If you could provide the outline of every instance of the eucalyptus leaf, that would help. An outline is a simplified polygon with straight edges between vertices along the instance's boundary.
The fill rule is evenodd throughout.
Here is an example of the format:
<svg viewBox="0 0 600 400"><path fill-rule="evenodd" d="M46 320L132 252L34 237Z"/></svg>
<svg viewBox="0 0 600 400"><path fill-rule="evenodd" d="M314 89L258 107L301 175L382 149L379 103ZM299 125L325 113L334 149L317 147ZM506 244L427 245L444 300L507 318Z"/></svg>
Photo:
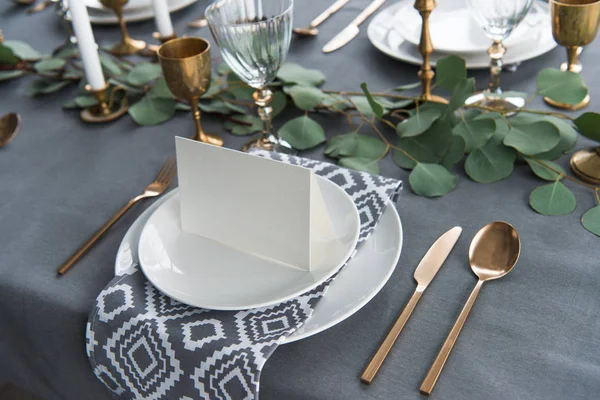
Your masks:
<svg viewBox="0 0 600 400"><path fill-rule="evenodd" d="M280 68L277 74L277 78L287 84L298 84L306 86L319 86L325 81L326 77L321 71L314 69L307 69L297 64L291 63L284 63Z"/></svg>
<svg viewBox="0 0 600 400"><path fill-rule="evenodd" d="M232 111L223 100L219 99L213 99L206 101L202 101L198 103L198 106L202 112L211 113L215 113L224 115L228 115L232 113Z"/></svg>
<svg viewBox="0 0 600 400"><path fill-rule="evenodd" d="M212 98L221 91L221 89L220 85L217 81L213 80L212 80L206 92L199 98L204 99Z"/></svg>
<svg viewBox="0 0 600 400"><path fill-rule="evenodd" d="M449 169L455 164L459 162L463 158L466 149L466 145L464 139L460 136L456 135L452 135L452 141L450 146L446 153L441 159L440 164L444 166Z"/></svg>
<svg viewBox="0 0 600 400"><path fill-rule="evenodd" d="M176 111L191 111L191 106L187 104L177 102L175 108Z"/></svg>
<svg viewBox="0 0 600 400"><path fill-rule="evenodd" d="M509 147L504 146L500 140L496 138L491 138L484 146L474 149L467 157L465 163L465 171L472 180L482 183L491 183L506 178L512 173L515 160L516 160L516 151Z"/></svg>
<svg viewBox="0 0 600 400"><path fill-rule="evenodd" d="M536 158L546 160L553 160L558 158L573 148L579 135L573 124L567 120L553 116L530 114L522 112L511 118L511 125L517 127L524 125L529 125L537 122L544 121L549 122L555 126L559 131L560 139L557 145L549 151L540 152L535 154Z"/></svg>
<svg viewBox="0 0 600 400"><path fill-rule="evenodd" d="M381 118L385 114L385 110L383 106L373 98L373 97L369 91L366 83L362 82L360 86L365 96L372 111L377 117Z"/></svg>
<svg viewBox="0 0 600 400"><path fill-rule="evenodd" d="M293 119L285 123L278 131L280 137L289 143L294 148L298 150L304 150L312 148L326 141L326 137L323 128L315 121L307 116L302 116Z"/></svg>
<svg viewBox="0 0 600 400"><path fill-rule="evenodd" d="M99 54L101 66L103 71L106 76L111 77L119 75L123 73L123 71L119 64L110 56L102 52Z"/></svg>
<svg viewBox="0 0 600 400"><path fill-rule="evenodd" d="M447 107L446 114L452 113L464 105L465 101L472 95L474 94L475 88L475 82L474 78L463 78L457 82L452 91L452 96L449 103Z"/></svg>
<svg viewBox="0 0 600 400"><path fill-rule="evenodd" d="M62 58L65 59L69 59L74 57L75 56L79 54L77 46L74 45L69 43L69 44L65 46L55 53L54 52L54 57Z"/></svg>
<svg viewBox="0 0 600 400"><path fill-rule="evenodd" d="M600 114L593 112L586 112L581 115L574 120L575 124L582 135L590 139L595 141L600 142Z"/></svg>
<svg viewBox="0 0 600 400"><path fill-rule="evenodd" d="M402 109L414 103L414 100L410 99L402 99L395 101L391 101L388 99L384 97L378 96L380 97L374 97L375 100L382 106L386 109L386 111L398 109Z"/></svg>
<svg viewBox="0 0 600 400"><path fill-rule="evenodd" d="M378 176L379 172L378 161L373 159L357 157L344 157L339 160L338 165L347 168L359 171L367 172Z"/></svg>
<svg viewBox="0 0 600 400"><path fill-rule="evenodd" d="M70 66L67 66L65 71L62 76L63 79L80 79L84 76L83 72Z"/></svg>
<svg viewBox="0 0 600 400"><path fill-rule="evenodd" d="M160 76L162 72L160 65L147 62L140 62L129 72L126 79L128 83L134 86L143 86L148 83L154 80Z"/></svg>
<svg viewBox="0 0 600 400"><path fill-rule="evenodd" d="M16 78L22 76L25 72L22 70L9 70L5 71L0 71L0 81L2 81Z"/></svg>
<svg viewBox="0 0 600 400"><path fill-rule="evenodd" d="M421 82L419 81L417 82L416 82L399 86L396 87L392 90L401 92L404 91L418 88L421 86Z"/></svg>
<svg viewBox="0 0 600 400"><path fill-rule="evenodd" d="M502 138L508 134L510 127L507 122L505 118L500 113L494 112L485 112L475 117L474 120L493 120L495 123L495 129L494 136Z"/></svg>
<svg viewBox="0 0 600 400"><path fill-rule="evenodd" d="M15 55L12 49L0 43L0 65L16 65L19 61L19 60Z"/></svg>
<svg viewBox="0 0 600 400"><path fill-rule="evenodd" d="M563 175L559 175L538 162L534 159L527 157L523 157L535 175L544 180L551 181L553 182L557 180L561 179L566 175L566 171L558 164L548 160L542 161L544 164L560 172Z"/></svg>
<svg viewBox="0 0 600 400"><path fill-rule="evenodd" d="M37 96L41 94L48 94L56 92L67 86L72 82L68 81L62 81L44 78L43 79L39 79L32 82L28 90L28 94L32 96Z"/></svg>
<svg viewBox="0 0 600 400"><path fill-rule="evenodd" d="M478 148L482 147L496 131L496 122L492 119L475 119L473 120L465 120L456 125L453 129L453 134L460 136L464 139L466 146L466 152L469 153Z"/></svg>
<svg viewBox="0 0 600 400"><path fill-rule="evenodd" d="M156 125L165 122L174 116L176 104L174 99L151 97L153 96L145 96L138 102L130 107L128 111L129 114L138 125L146 126L149 125Z"/></svg>
<svg viewBox="0 0 600 400"><path fill-rule="evenodd" d="M66 60L59 58L48 58L35 62L34 67L38 73L48 73L57 70L62 69L66 64Z"/></svg>
<svg viewBox="0 0 600 400"><path fill-rule="evenodd" d="M330 95L321 102L325 106L331 108L337 111L342 111L352 107L349 101L344 97L340 95Z"/></svg>
<svg viewBox="0 0 600 400"><path fill-rule="evenodd" d="M529 202L531 207L540 214L551 216L570 214L576 208L576 200L573 194L564 184L557 180L553 183L547 184L536 188L530 195Z"/></svg>
<svg viewBox="0 0 600 400"><path fill-rule="evenodd" d="M366 117L371 117L373 116L373 112L369 103L366 97L364 96L353 96L349 97L350 100L359 112L361 113Z"/></svg>
<svg viewBox="0 0 600 400"><path fill-rule="evenodd" d="M600 205L597 206L592 208L583 214L581 221L582 225L590 232L600 237Z"/></svg>
<svg viewBox="0 0 600 400"><path fill-rule="evenodd" d="M168 86L164 77L159 77L155 82L151 89L149 90L148 95L149 96L157 98L161 98L174 99L175 97L170 90Z"/></svg>
<svg viewBox="0 0 600 400"><path fill-rule="evenodd" d="M555 147L560 142L560 135L558 130L553 124L546 121L542 121L527 125L512 126L509 132L504 139L504 144L513 148L526 155L534 155L541 152L548 151Z"/></svg>
<svg viewBox="0 0 600 400"><path fill-rule="evenodd" d="M361 158L374 160L381 158L387 149L386 145L380 140L374 137L359 134L356 132L351 132L346 134L335 136L329 140L325 152L326 155L334 158L349 157Z"/></svg>
<svg viewBox="0 0 600 400"><path fill-rule="evenodd" d="M2 45L10 48L13 52L15 56L21 60L28 61L37 61L41 59L43 55L33 48L27 43L22 41L12 40L5 40Z"/></svg>
<svg viewBox="0 0 600 400"><path fill-rule="evenodd" d="M439 163L450 147L453 140L451 129L448 123L442 120L437 120L429 129L420 135L414 137L402 138L399 139L397 146L410 155L410 157L399 151L393 151L393 159L396 164L402 168L409 169L413 168L416 164L415 160L424 163Z"/></svg>
<svg viewBox="0 0 600 400"><path fill-rule="evenodd" d="M452 174L448 169L441 165L428 163L421 163L419 162L409 175L409 182L411 187L416 194L426 197L439 197L451 191L456 187L458 179L456 175Z"/></svg>
<svg viewBox="0 0 600 400"><path fill-rule="evenodd" d="M221 63L216 67L216 71L218 75L228 75L232 72L231 68L226 64L228 63Z"/></svg>
<svg viewBox="0 0 600 400"><path fill-rule="evenodd" d="M422 105L418 107L419 112L423 112L427 110L434 109L439 110L442 114L441 120L443 120L449 124L452 127L459 123L459 119L454 111L450 112L448 110L448 105L440 103L432 102L427 102ZM411 115L416 115L416 109L411 111Z"/></svg>
<svg viewBox="0 0 600 400"><path fill-rule="evenodd" d="M232 94L236 100L247 101L253 101L253 95L255 91L256 90L252 88L246 85L247 86L228 87L228 92Z"/></svg>
<svg viewBox="0 0 600 400"><path fill-rule="evenodd" d="M65 109L77 109L81 108L74 102L76 101L69 101L65 103L63 103L62 108Z"/></svg>
<svg viewBox="0 0 600 400"><path fill-rule="evenodd" d="M263 123L260 118L252 115L243 115L239 116L235 116L235 120L244 122L249 125L235 123L235 121L227 120L224 125L226 129L230 130L232 134L237 135L248 135L253 133L262 131L263 127Z"/></svg>
<svg viewBox="0 0 600 400"><path fill-rule="evenodd" d="M287 105L287 99L286 95L282 92L281 91L278 91L274 92L273 97L271 104L272 110L272 118L276 117L284 110Z"/></svg>
<svg viewBox="0 0 600 400"><path fill-rule="evenodd" d="M324 100L326 96L321 90L315 87L304 86L300 85L296 85L291 88L289 94L296 106L302 110L312 110Z"/></svg>
<svg viewBox="0 0 600 400"><path fill-rule="evenodd" d="M537 91L539 95L547 97L554 101L573 105L580 103L588 94L588 90L579 74L569 71L561 71L557 69L547 68L541 71L537 77Z"/></svg>
<svg viewBox="0 0 600 400"><path fill-rule="evenodd" d="M81 95L83 96L78 96L74 99L74 103L80 108L87 108L95 105L98 104L98 103L95 97L91 95Z"/></svg>
<svg viewBox="0 0 600 400"><path fill-rule="evenodd" d="M144 89L143 88L137 87L132 86L127 83L118 80L114 78L109 78L107 82L113 85L123 87L129 94L133 94L140 95L144 93ZM84 89L80 91L83 93L87 93L87 90ZM85 85L85 80L83 80L79 83Z"/></svg>
<svg viewBox="0 0 600 400"><path fill-rule="evenodd" d="M396 132L401 138L413 137L419 135L429 129L433 123L441 117L442 113L436 109L429 109L417 113L413 116L397 124L396 128Z"/></svg>
<svg viewBox="0 0 600 400"><path fill-rule="evenodd" d="M453 90L457 84L467 77L465 60L457 56L449 55L438 60L436 64L436 84L449 90Z"/></svg>

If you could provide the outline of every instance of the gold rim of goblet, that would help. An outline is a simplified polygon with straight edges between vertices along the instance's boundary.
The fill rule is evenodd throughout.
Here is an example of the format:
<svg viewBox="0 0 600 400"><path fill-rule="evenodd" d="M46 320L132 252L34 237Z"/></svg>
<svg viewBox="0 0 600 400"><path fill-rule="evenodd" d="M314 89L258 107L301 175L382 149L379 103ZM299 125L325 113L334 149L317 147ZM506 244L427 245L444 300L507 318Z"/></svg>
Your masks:
<svg viewBox="0 0 600 400"><path fill-rule="evenodd" d="M252 25L257 23L261 23L270 22L287 14L293 9L294 4L294 0L289 0L289 7L279 14L269 18L262 20L254 22L236 23L221 23L212 21L209 15L218 5L233 0L218 0L206 7L204 15L210 22L211 25L216 26L230 27L235 26L241 26Z"/></svg>
<svg viewBox="0 0 600 400"><path fill-rule="evenodd" d="M556 0L548 0L551 2L549 3L554 3L559 5L561 6L577 8L584 8L588 7L593 6L600 2L600 0L565 0L560 1ZM573 1L573 3L569 2Z"/></svg>
<svg viewBox="0 0 600 400"><path fill-rule="evenodd" d="M210 44L206 39L200 38L185 37L183 38L179 38L173 39L161 45L157 51L157 55L161 58L165 60L170 60L174 61L179 60L191 59L195 57L200 56L210 51ZM195 52L192 54L181 57L170 57L163 54L166 50L176 45L179 50L183 47L177 46L178 43L185 42L183 41L201 43L205 45L205 48L198 52Z"/></svg>

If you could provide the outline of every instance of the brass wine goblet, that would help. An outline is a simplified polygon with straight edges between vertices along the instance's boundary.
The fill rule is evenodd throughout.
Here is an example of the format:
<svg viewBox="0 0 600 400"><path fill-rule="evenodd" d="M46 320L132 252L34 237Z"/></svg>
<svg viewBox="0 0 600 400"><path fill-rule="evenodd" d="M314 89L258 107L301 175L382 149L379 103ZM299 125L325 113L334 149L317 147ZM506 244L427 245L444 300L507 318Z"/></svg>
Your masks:
<svg viewBox="0 0 600 400"><path fill-rule="evenodd" d="M187 99L191 106L196 128L195 140L222 147L223 143L222 137L206 134L201 126L200 113L198 106L198 99L210 88L211 78L210 45L206 40L199 38L185 37L183 38L173 39L161 45L157 53L167 85L172 93L177 97Z"/></svg>
<svg viewBox="0 0 600 400"><path fill-rule="evenodd" d="M550 0L552 23L552 31L555 41L560 45L566 48L567 52L567 63L566 68L561 66L561 69L565 69L572 72L579 73L582 67L578 57L581 52L581 48L591 43L595 38L598 31L600 19L600 0ZM555 101L544 96L544 101L548 104L554 107L573 111L581 109L587 106L591 100L588 94L580 103L574 105Z"/></svg>
<svg viewBox="0 0 600 400"><path fill-rule="evenodd" d="M145 48L146 44L144 41L132 39L129 35L123 15L123 7L127 4L128 0L100 0L101 4L107 8L113 10L117 17L119 23L122 36L120 42L112 47L111 52L116 55L129 55L134 54Z"/></svg>

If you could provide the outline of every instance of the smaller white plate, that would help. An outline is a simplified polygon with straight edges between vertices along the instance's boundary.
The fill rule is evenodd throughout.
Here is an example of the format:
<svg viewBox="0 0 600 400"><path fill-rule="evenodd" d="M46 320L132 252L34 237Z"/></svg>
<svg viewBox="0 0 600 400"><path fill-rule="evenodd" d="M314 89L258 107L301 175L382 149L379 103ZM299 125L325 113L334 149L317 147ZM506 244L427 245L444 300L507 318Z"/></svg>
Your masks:
<svg viewBox="0 0 600 400"><path fill-rule="evenodd" d="M146 20L154 18L154 11L152 7L130 8L125 7L123 13L124 20L127 22L134 22ZM113 11L104 8L100 9L88 8L88 12L91 22L95 24L117 24L118 21ZM199 0L168 0L168 8L171 13L186 7L198 1Z"/></svg>
<svg viewBox="0 0 600 400"><path fill-rule="evenodd" d="M128 10L139 8L151 8L152 6L151 0L128 0L127 4L123 7L124 13ZM101 4L100 0L84 0L85 5L89 8L106 11L108 9Z"/></svg>
<svg viewBox="0 0 600 400"><path fill-rule="evenodd" d="M266 306L289 300L316 287L337 272L354 252L359 233L360 219L355 205L350 197L340 187L326 179L317 176L317 180L328 210L337 237L329 242L326 260L320 260L313 270L309 271L283 265L271 260L246 253L221 243L181 231L179 194L175 195L163 203L150 217L141 234L138 249L140 263L142 270L151 283L165 294L183 303L198 307L217 310L241 310Z"/></svg>

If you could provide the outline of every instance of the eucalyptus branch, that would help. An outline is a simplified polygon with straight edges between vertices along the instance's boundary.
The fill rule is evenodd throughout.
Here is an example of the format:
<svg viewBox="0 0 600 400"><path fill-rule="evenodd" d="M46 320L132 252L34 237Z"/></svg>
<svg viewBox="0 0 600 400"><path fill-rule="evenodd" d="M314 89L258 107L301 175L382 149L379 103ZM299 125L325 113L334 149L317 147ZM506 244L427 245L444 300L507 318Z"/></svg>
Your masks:
<svg viewBox="0 0 600 400"><path fill-rule="evenodd" d="M526 156L530 159L549 170L575 183L579 184L595 191L596 197L598 197L598 192L600 188L582 181L578 179L565 174L550 166L541 160L534 157ZM521 153L519 153L522 157L527 157ZM600 198L599 201L600 204Z"/></svg>

